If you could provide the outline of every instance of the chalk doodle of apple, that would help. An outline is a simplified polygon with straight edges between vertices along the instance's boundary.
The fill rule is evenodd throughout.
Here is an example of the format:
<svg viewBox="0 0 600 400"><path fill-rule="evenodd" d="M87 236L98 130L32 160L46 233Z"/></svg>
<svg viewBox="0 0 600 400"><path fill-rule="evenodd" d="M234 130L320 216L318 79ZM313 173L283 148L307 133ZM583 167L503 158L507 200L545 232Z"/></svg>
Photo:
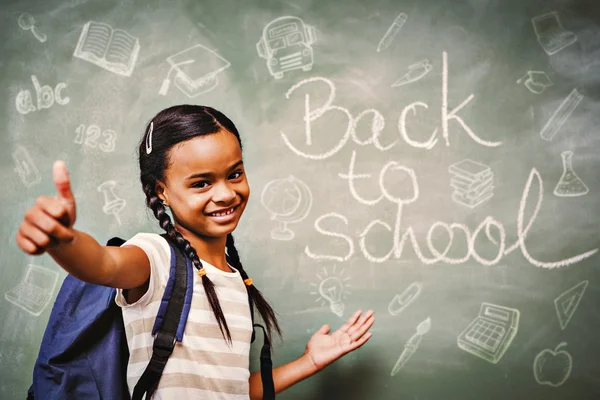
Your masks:
<svg viewBox="0 0 600 400"><path fill-rule="evenodd" d="M558 350L567 345L567 343L562 341L554 350L546 349L540 352L535 358L533 368L534 377L539 384L555 387L561 386L566 381L570 375L572 367L572 357L566 350Z"/></svg>

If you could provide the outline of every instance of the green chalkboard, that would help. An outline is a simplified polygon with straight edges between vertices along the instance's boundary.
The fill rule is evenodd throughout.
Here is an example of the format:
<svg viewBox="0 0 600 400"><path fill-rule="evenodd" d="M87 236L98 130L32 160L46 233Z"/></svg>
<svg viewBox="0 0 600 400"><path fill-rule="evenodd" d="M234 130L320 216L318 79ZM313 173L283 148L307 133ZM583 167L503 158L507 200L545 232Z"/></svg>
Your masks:
<svg viewBox="0 0 600 400"><path fill-rule="evenodd" d="M43 1L4 1L0 15L1 48L0 177L3 184L0 237L2 252L0 292L0 399L24 398L52 301L65 274L48 256L29 257L18 249L14 238L25 211L39 195L52 194L51 165L56 158L67 161L78 206L77 226L102 242L113 236L130 237L140 231L161 232L151 214L146 211L134 154L145 123L162 108L181 103L208 104L226 113L241 130L252 197L235 237L248 272L277 310L286 335L273 351L276 365L300 356L310 335L325 322L337 327L357 308L376 310L372 339L360 349L279 396L283 399L591 399L600 397L600 312L600 273L598 269L600 241L600 8L591 1L493 1L489 0L333 1L49 0Z"/></svg>

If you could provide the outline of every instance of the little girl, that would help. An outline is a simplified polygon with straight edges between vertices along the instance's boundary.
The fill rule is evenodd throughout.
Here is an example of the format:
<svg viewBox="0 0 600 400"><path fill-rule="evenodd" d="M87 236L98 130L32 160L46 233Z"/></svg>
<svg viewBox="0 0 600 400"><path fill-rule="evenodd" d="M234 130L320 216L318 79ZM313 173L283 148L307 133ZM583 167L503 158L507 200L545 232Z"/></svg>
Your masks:
<svg viewBox="0 0 600 400"><path fill-rule="evenodd" d="M274 331L281 334L275 313L249 278L240 261L232 235L246 206L250 192L243 163L240 136L233 122L214 108L183 104L160 111L149 123L139 147L140 178L147 204L169 237L191 260L198 271L195 275L191 309L185 329L183 341L174 348L152 399L262 399L261 373L249 373L249 355L252 326L247 294L249 292L270 334ZM73 228L76 218L76 207L65 163L56 161L53 168L53 177L58 196L41 196L26 213L16 236L17 243L24 252L37 255L46 251L69 273L83 281L118 288L116 302L122 309L130 355L127 372L130 393L148 364L152 351L152 328L168 278L171 254L168 242L158 234L138 233L121 247L104 247L87 234ZM362 346L371 336L370 328L374 322L373 310L363 313L359 310L339 329L331 334L329 325L322 326L309 340L303 355L292 362L272 369L276 394L319 371L342 356Z"/></svg>

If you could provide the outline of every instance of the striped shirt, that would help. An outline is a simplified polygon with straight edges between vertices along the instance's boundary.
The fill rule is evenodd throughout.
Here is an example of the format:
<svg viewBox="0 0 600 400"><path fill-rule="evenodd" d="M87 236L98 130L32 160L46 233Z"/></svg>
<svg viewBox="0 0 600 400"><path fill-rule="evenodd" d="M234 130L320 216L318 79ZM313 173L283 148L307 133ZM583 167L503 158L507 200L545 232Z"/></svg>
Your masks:
<svg viewBox="0 0 600 400"><path fill-rule="evenodd" d="M200 277L194 273L194 289L191 308L181 343L177 343L173 353L167 363L157 389L151 399L194 399L249 400L249 358L252 324L246 289L239 272L232 268L233 272L225 272L201 260L208 276L216 286L218 297L232 337L232 344L227 343L222 334L208 302ZM123 245L137 245L147 254L151 268L149 289L136 303L128 304L121 290L117 291L116 302L122 309L130 355L127 372L127 383L131 394L152 355L153 337L151 333L168 278L171 258L169 243L158 234L139 233Z"/></svg>

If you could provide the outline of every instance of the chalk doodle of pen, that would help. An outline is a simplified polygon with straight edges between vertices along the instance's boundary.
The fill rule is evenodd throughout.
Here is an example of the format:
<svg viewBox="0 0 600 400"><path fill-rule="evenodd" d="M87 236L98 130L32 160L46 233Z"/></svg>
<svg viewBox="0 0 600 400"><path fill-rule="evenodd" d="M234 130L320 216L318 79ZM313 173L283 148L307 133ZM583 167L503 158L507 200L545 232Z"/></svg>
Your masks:
<svg viewBox="0 0 600 400"><path fill-rule="evenodd" d="M416 329L416 333L405 343L404 349L399 357L390 374L391 376L395 376L399 372L412 356L418 349L423 336L429 332L431 328L431 321L430 316L418 325Z"/></svg>
<svg viewBox="0 0 600 400"><path fill-rule="evenodd" d="M563 165L563 172L561 177L554 190L554 195L561 197L575 197L582 196L588 193L589 189L583 181L578 177L573 168L572 162L573 152L571 151L565 151L561 153Z"/></svg>
<svg viewBox="0 0 600 400"><path fill-rule="evenodd" d="M27 13L22 13L19 17L17 22L19 26L22 30L26 31L30 30L37 40L42 43L46 42L47 36L36 29L35 24L35 18L31 14Z"/></svg>
<svg viewBox="0 0 600 400"><path fill-rule="evenodd" d="M525 79L525 85L527 89L531 92L535 94L541 94L548 87L553 86L553 83L544 71L533 71L529 70L525 75L516 81L518 85Z"/></svg>
<svg viewBox="0 0 600 400"><path fill-rule="evenodd" d="M546 140L551 141L555 135L563 125L577 106L580 103L584 96L577 91L577 89L573 89L567 97L563 101L555 111L540 132L541 137Z"/></svg>
<svg viewBox="0 0 600 400"><path fill-rule="evenodd" d="M110 180L105 182L98 186L97 190L103 193L104 199L103 212L107 215L113 215L116 219L119 225L121 225L119 214L126 206L126 201L115 194L114 189L116 185L115 181Z"/></svg>
<svg viewBox="0 0 600 400"><path fill-rule="evenodd" d="M175 54L166 59L171 66L163 82L159 91L159 95L166 95L170 85L172 72L176 72L174 85L183 93L191 98L214 89L218 84L218 73L223 71L230 67L230 63L214 51L207 48L199 44Z"/></svg>
<svg viewBox="0 0 600 400"><path fill-rule="evenodd" d="M318 302L322 305L324 305L324 301L329 302L331 312L340 317L342 316L345 308L343 301L351 292L347 289L352 286L346 282L351 278L349 277L344 277L345 268L338 272L336 272L336 267L334 264L331 276L326 269L323 269L323 276L317 274L317 277L320 281L318 285L311 282L311 286L318 287L317 291L311 292L309 293L311 294L320 296L314 301Z"/></svg>
<svg viewBox="0 0 600 400"><path fill-rule="evenodd" d="M408 71L400 78L393 83L390 87L397 87L405 85L411 83L415 82L421 79L431 71L432 67L429 60L425 59L417 63L413 64L408 67Z"/></svg>
<svg viewBox="0 0 600 400"><path fill-rule="evenodd" d="M308 71L312 69L314 61L314 53L311 45L316 42L316 31L314 27L305 23L302 19L292 16L283 16L276 19L267 24L264 28L260 39L256 46L259 57L266 59L269 72L275 79L279 79L283 78L285 72L297 69Z"/></svg>
<svg viewBox="0 0 600 400"><path fill-rule="evenodd" d="M539 43L548 55L552 55L558 52L564 48L572 44L577 40L577 36L572 32L564 28L561 23L557 12L551 12L549 13L532 18L533 27Z"/></svg>
<svg viewBox="0 0 600 400"><path fill-rule="evenodd" d="M377 52L380 52L386 49L392 42L406 21L408 16L404 13L400 13L395 19L382 38L379 43L377 48Z"/></svg>
<svg viewBox="0 0 600 400"><path fill-rule="evenodd" d="M136 63L140 49L139 39L120 29L113 29L110 25L93 21L89 21L84 26L74 52L73 56L84 60L117 74L129 77L131 75Z"/></svg>
<svg viewBox="0 0 600 400"><path fill-rule="evenodd" d="M25 148L21 146L17 146L16 150L12 154L13 159L16 166L15 170L18 174L23 184L28 188L40 183L41 181L41 176L34 162L29 153Z"/></svg>
<svg viewBox="0 0 600 400"><path fill-rule="evenodd" d="M261 195L261 202L264 207L271 215L271 220L279 221L279 226L271 231L271 237L276 240L290 240L294 238L294 232L288 228L288 224L300 222L306 218L312 206L312 194L308 186L304 182L291 175L289 177L275 180L268 182L264 188Z"/></svg>
<svg viewBox="0 0 600 400"><path fill-rule="evenodd" d="M397 316L413 302L417 299L420 294L421 290L421 284L418 282L413 282L400 294L396 294L389 304L388 307L388 312L393 316Z"/></svg>

